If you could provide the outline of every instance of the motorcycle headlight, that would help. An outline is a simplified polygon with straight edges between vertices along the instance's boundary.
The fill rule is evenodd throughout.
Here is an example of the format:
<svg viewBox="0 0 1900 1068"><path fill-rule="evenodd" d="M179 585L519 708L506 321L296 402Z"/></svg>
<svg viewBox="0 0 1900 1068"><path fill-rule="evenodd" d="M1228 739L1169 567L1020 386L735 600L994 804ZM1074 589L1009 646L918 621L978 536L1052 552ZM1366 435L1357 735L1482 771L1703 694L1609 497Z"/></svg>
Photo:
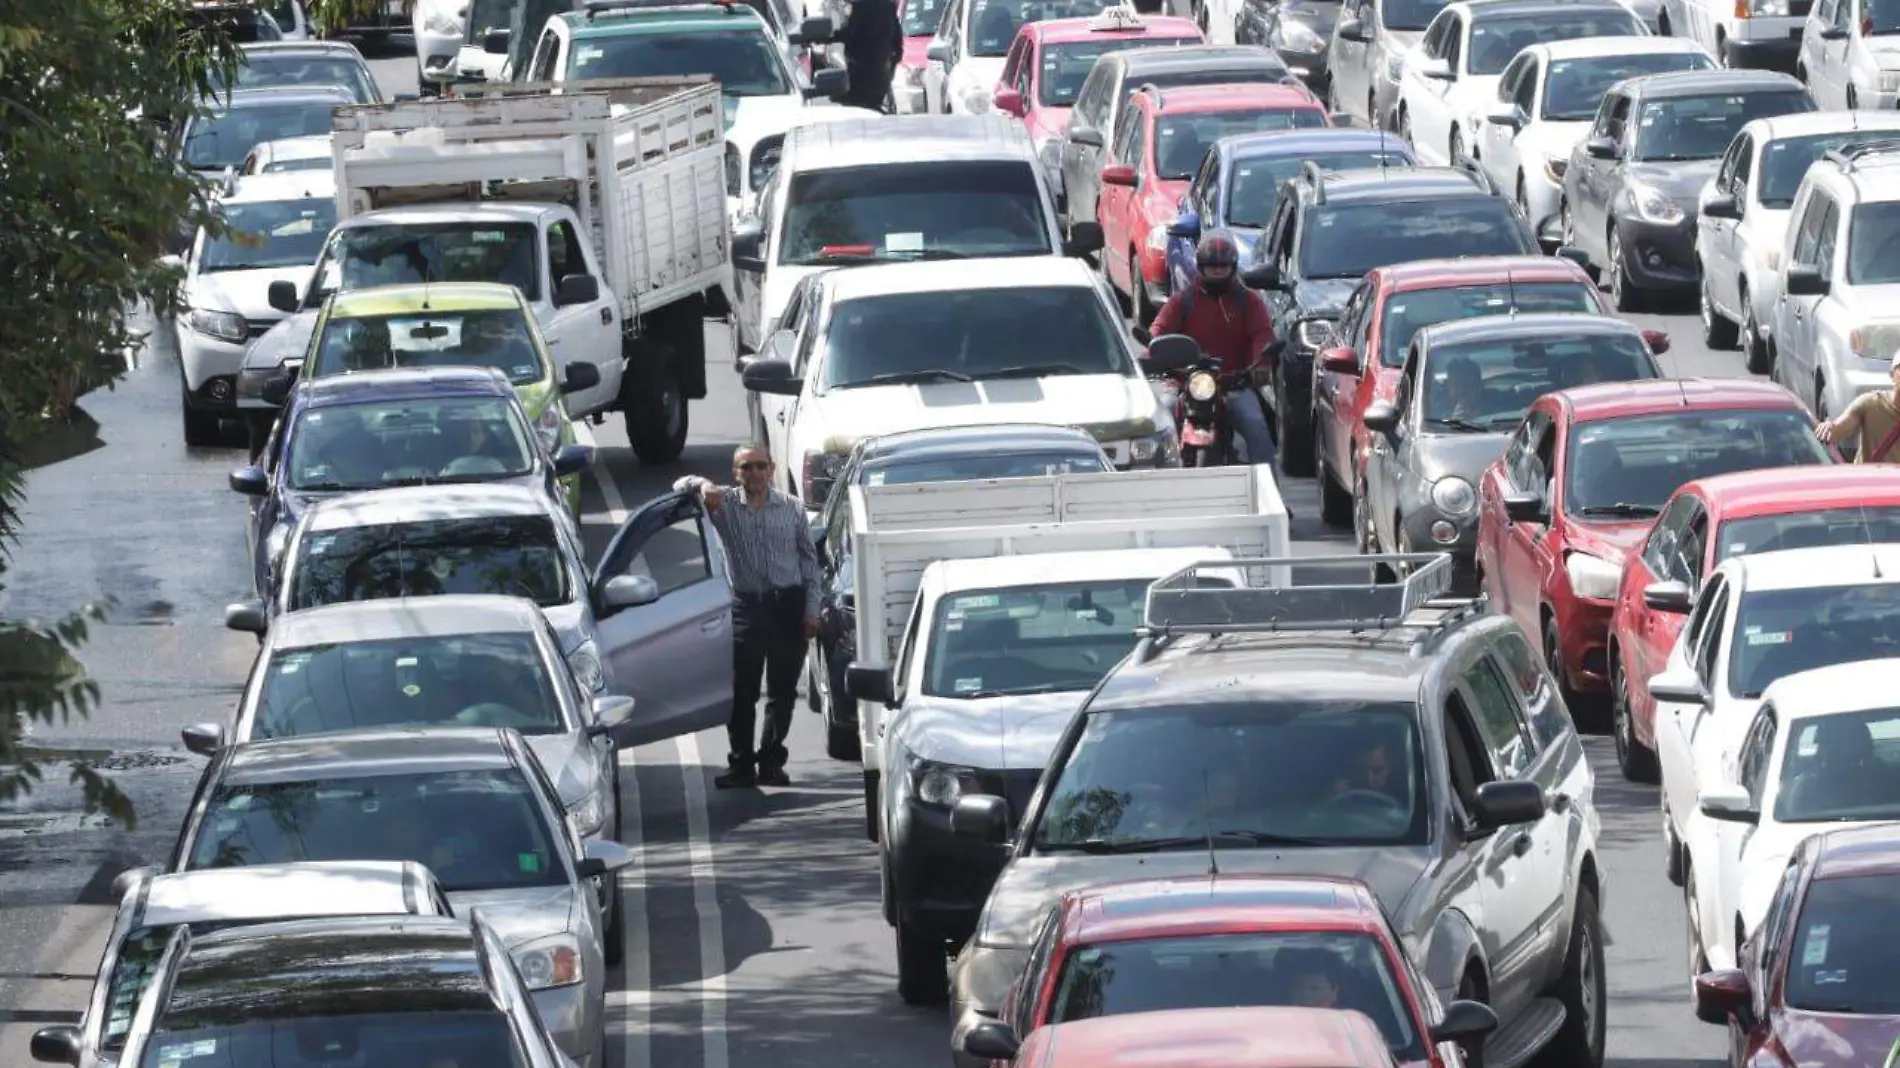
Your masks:
<svg viewBox="0 0 1900 1068"><path fill-rule="evenodd" d="M551 402L534 421L534 430L536 438L546 452L551 454L560 448L560 437L562 420L559 405Z"/></svg>
<svg viewBox="0 0 1900 1068"><path fill-rule="evenodd" d="M567 810L576 830L584 837L592 836L600 832L606 819L606 806L604 792L598 792L576 803Z"/></svg>
<svg viewBox="0 0 1900 1068"><path fill-rule="evenodd" d="M1214 374L1204 371L1197 371L1190 376L1187 383L1187 392L1192 399L1203 402L1211 400L1218 391L1218 380Z"/></svg>
<svg viewBox="0 0 1900 1068"><path fill-rule="evenodd" d="M1470 513L1475 506L1475 493L1472 484L1460 476L1446 476L1435 481L1431 488L1431 497L1434 504L1441 512L1451 516L1462 516Z"/></svg>
<svg viewBox="0 0 1900 1068"><path fill-rule="evenodd" d="M1334 337L1335 325L1331 320L1321 319L1309 319L1300 322L1296 327L1297 339L1300 346L1305 349L1318 350L1330 345Z"/></svg>
<svg viewBox="0 0 1900 1068"><path fill-rule="evenodd" d="M1684 217L1681 208L1661 191L1645 185L1633 184L1629 189L1629 201L1636 214L1646 221L1666 225L1680 222Z"/></svg>
<svg viewBox="0 0 1900 1068"><path fill-rule="evenodd" d="M581 960L578 942L572 935L558 934L533 941L512 949L511 955L523 981L532 990L551 989L575 984L581 980Z"/></svg>
<svg viewBox="0 0 1900 1068"><path fill-rule="evenodd" d="M911 778L913 790L918 800L926 805L945 808L953 807L964 793L980 793L974 769L960 766L943 764L918 758L911 758Z"/></svg>
<svg viewBox="0 0 1900 1068"><path fill-rule="evenodd" d="M1615 598L1620 584L1620 569L1609 562L1591 554L1580 552L1571 552L1565 559L1567 575L1573 591L1578 597L1597 600L1609 600Z"/></svg>
<svg viewBox="0 0 1900 1068"><path fill-rule="evenodd" d="M1171 426L1151 436L1132 440L1130 444L1130 455L1132 463L1151 464L1156 467L1169 467L1178 465L1180 458L1179 437Z"/></svg>
<svg viewBox="0 0 1900 1068"><path fill-rule="evenodd" d="M591 638L568 655L568 663L576 679L589 694L601 693L605 685L604 673L599 657L598 645Z"/></svg>
<svg viewBox="0 0 1900 1068"><path fill-rule="evenodd" d="M232 343L243 343L247 338L247 325L244 317L232 312L192 308L186 318L187 326L195 332Z"/></svg>

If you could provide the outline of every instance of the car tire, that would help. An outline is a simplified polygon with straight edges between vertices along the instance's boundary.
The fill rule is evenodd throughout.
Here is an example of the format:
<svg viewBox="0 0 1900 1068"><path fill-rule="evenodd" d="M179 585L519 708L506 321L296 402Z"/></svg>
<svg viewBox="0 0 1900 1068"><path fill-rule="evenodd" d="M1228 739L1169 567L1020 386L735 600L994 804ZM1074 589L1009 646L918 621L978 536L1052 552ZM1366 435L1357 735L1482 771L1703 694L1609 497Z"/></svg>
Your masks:
<svg viewBox="0 0 1900 1068"><path fill-rule="evenodd" d="M895 932L899 995L906 1004L918 1006L941 1006L949 1000L948 957L944 940L932 937L904 918L902 904L898 903L894 908L896 917Z"/></svg>
<svg viewBox="0 0 1900 1068"><path fill-rule="evenodd" d="M1320 511L1323 524L1333 527L1350 527L1355 511L1353 496L1342 488L1331 475L1329 465L1322 456L1318 437L1321 432L1317 424L1314 431L1315 467L1320 499Z"/></svg>
<svg viewBox="0 0 1900 1068"><path fill-rule="evenodd" d="M877 771L865 770L863 774L863 795L865 815L865 831L867 840L875 843L881 840L877 810L879 802L879 775Z"/></svg>
<svg viewBox="0 0 1900 1068"><path fill-rule="evenodd" d="M1702 277L1698 285L1699 312L1705 345L1712 350L1727 350L1735 348L1739 333L1737 324L1724 316L1715 306L1708 288L1708 272L1704 267L1700 272Z"/></svg>
<svg viewBox="0 0 1900 1068"><path fill-rule="evenodd" d="M1356 483L1353 498L1353 521L1354 537L1358 552L1364 555L1375 555L1378 551L1376 533L1373 528L1367 488L1362 479Z"/></svg>
<svg viewBox="0 0 1900 1068"><path fill-rule="evenodd" d="M1476 974L1478 966L1475 962L1469 966L1465 975L1460 981L1456 998L1461 1000L1485 1002L1485 994ZM1464 1068L1484 1068L1484 1048L1488 1036L1480 1036L1469 1042L1459 1042L1458 1046L1462 1053Z"/></svg>
<svg viewBox="0 0 1900 1068"><path fill-rule="evenodd" d="M1295 414L1289 402L1283 372L1276 368L1274 380L1280 468L1283 474L1290 477L1308 477L1316 473L1313 452L1313 422L1310 411Z"/></svg>
<svg viewBox="0 0 1900 1068"><path fill-rule="evenodd" d="M1772 376L1775 370L1771 348L1767 339L1763 334L1754 311L1752 297L1744 283L1739 290L1744 318L1739 334L1739 342L1745 357L1746 369L1753 374Z"/></svg>
<svg viewBox="0 0 1900 1068"><path fill-rule="evenodd" d="M1662 839L1665 852L1665 875L1671 885L1679 887L1683 886L1686 875L1686 857L1684 848L1675 833L1666 800L1664 800L1660 808L1662 819Z"/></svg>
<svg viewBox="0 0 1900 1068"><path fill-rule="evenodd" d="M1691 996L1695 977L1710 968L1697 905L1697 892L1696 873L1693 865L1685 865L1683 885L1684 892L1686 944Z"/></svg>
<svg viewBox="0 0 1900 1068"><path fill-rule="evenodd" d="M1128 262L1130 297L1130 304L1135 321L1139 325L1145 326L1152 323L1158 312L1148 297L1145 282L1140 269L1139 254L1131 250Z"/></svg>
<svg viewBox="0 0 1900 1068"><path fill-rule="evenodd" d="M1557 683L1558 690L1570 711L1580 733L1584 732L1588 718L1592 718L1585 713L1581 706L1581 697L1573 688L1563 667L1560 634L1553 615L1545 614L1543 628L1543 651L1546 664Z"/></svg>
<svg viewBox="0 0 1900 1068"><path fill-rule="evenodd" d="M1123 294L1115 284L1108 270L1109 254L1108 250L1102 250L1096 256L1096 267L1104 283L1114 298L1119 312L1132 318L1134 312L1132 304L1128 296ZM1148 322L1140 322L1133 325L1146 327Z"/></svg>
<svg viewBox="0 0 1900 1068"><path fill-rule="evenodd" d="M1619 769L1627 781L1652 785L1658 780L1658 766L1654 750L1644 745L1634 733L1633 720L1630 710L1627 675L1621 666L1617 651L1612 650L1608 657L1612 692L1612 730Z"/></svg>
<svg viewBox="0 0 1900 1068"><path fill-rule="evenodd" d="M1613 307L1618 313L1632 313L1643 311L1642 295L1630 281L1618 227L1612 220L1606 239L1607 258L1608 262L1604 271L1605 281L1609 288Z"/></svg>
<svg viewBox="0 0 1900 1068"><path fill-rule="evenodd" d="M603 959L609 967L618 967L624 960L626 940L626 908L620 898L618 886L616 882L611 884L609 899L611 903L611 911L603 936ZM617 877L611 871L605 878L613 880Z"/></svg>
<svg viewBox="0 0 1900 1068"><path fill-rule="evenodd" d="M1454 128L1451 132L1448 142L1447 155L1448 163L1454 167L1460 166L1460 162L1466 154L1462 133Z"/></svg>
<svg viewBox="0 0 1900 1068"><path fill-rule="evenodd" d="M187 446L202 448L216 447L222 444L220 419L215 413L198 409L191 404L189 396L181 392L180 399L184 441Z"/></svg>
<svg viewBox="0 0 1900 1068"><path fill-rule="evenodd" d="M1595 894L1587 885L1577 891L1563 973L1549 993L1563 1003L1566 1015L1562 1026L1535 1059L1539 1068L1602 1068L1607 1035L1606 1016L1607 986L1604 971L1602 931Z"/></svg>
<svg viewBox="0 0 1900 1068"><path fill-rule="evenodd" d="M667 464L677 460L685 445L689 429L689 408L677 376L672 373L670 361L660 360L649 364L645 360L628 369L622 385L621 406L628 439L637 458L645 465Z"/></svg>

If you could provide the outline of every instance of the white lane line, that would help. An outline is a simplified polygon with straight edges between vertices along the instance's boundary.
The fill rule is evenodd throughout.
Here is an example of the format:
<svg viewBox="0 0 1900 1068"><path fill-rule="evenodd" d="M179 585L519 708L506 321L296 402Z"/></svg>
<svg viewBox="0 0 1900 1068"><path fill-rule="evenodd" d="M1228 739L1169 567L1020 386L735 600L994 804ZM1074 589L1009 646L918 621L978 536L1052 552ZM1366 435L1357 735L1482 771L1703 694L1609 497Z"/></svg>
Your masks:
<svg viewBox="0 0 1900 1068"><path fill-rule="evenodd" d="M704 775L701 770L696 736L688 734L678 740L687 806L688 850L699 929L701 980L702 1035L705 1068L729 1068L729 1053L726 1023L726 965L723 942L723 919L718 900Z"/></svg>
<svg viewBox="0 0 1900 1068"><path fill-rule="evenodd" d="M647 898L647 871L637 767L632 751L621 751L616 757L623 780L623 802L630 806L621 812L623 843L631 847L634 860L621 874L621 908L627 909L623 935L626 940L624 961L624 1001L608 994L608 1006L625 1008L625 1068L651 1068L652 983ZM629 813L632 812L631 841L627 841Z"/></svg>
<svg viewBox="0 0 1900 1068"><path fill-rule="evenodd" d="M606 505L610 522L617 528L626 521L629 513L612 474L605 465L601 452L597 449L591 466Z"/></svg>

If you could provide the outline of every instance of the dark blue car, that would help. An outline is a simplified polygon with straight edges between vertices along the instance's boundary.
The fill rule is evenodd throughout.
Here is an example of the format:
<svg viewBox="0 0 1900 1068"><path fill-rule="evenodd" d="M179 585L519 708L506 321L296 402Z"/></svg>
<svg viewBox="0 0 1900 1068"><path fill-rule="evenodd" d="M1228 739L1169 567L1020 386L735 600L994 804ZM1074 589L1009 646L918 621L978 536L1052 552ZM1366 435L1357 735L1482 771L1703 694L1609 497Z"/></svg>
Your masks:
<svg viewBox="0 0 1900 1068"><path fill-rule="evenodd" d="M1171 294L1191 285L1196 277L1195 248L1203 230L1227 229L1240 244L1241 262L1248 263L1251 247L1271 222L1282 182L1295 177L1309 160L1328 171L1384 166L1409 167L1417 164L1409 145L1396 135L1380 131L1339 127L1240 134L1219 139L1210 149L1180 205L1181 213L1170 229L1167 259Z"/></svg>
<svg viewBox="0 0 1900 1068"><path fill-rule="evenodd" d="M253 498L248 534L258 596L269 599L275 560L304 510L317 500L342 494L414 485L497 482L545 486L551 497L565 505L568 497L556 479L584 470L592 461L593 446L568 444L549 456L539 444L513 385L500 371L490 368L447 367L367 371L303 381L292 391L256 465L238 469L229 476L230 488Z"/></svg>

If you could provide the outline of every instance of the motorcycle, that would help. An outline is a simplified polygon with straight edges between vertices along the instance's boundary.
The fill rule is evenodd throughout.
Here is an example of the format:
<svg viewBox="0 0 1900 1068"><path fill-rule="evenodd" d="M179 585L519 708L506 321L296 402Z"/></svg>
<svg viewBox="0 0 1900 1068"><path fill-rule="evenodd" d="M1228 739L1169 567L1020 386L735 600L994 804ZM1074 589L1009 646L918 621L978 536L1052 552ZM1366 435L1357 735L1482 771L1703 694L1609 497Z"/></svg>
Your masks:
<svg viewBox="0 0 1900 1068"><path fill-rule="evenodd" d="M1239 463L1231 424L1226 415L1227 396L1238 391L1257 388L1259 372L1251 370L1222 374L1219 360L1205 353L1190 335L1174 334L1150 338L1146 368L1164 407L1172 414L1180 435L1183 467L1212 467ZM1278 355L1270 346L1269 355Z"/></svg>

